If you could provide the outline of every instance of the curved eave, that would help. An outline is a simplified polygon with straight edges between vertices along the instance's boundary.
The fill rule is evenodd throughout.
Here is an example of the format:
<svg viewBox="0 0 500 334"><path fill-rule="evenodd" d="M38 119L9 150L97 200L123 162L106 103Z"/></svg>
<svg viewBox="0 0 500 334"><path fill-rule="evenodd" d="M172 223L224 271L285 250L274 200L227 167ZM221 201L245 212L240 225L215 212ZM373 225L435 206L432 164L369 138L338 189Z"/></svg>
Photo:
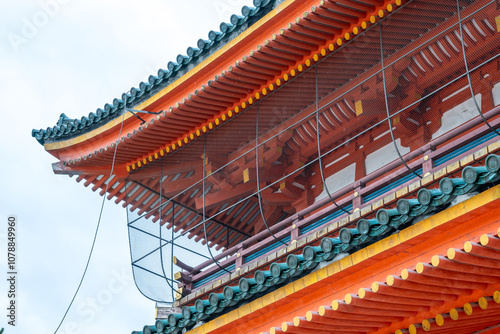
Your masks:
<svg viewBox="0 0 500 334"><path fill-rule="evenodd" d="M220 31L210 31L207 39L199 39L195 47L188 47L185 55L179 54L174 61L168 62L167 69L159 69L157 75L150 75L147 82L142 82L136 87L132 87L128 93L123 93L121 98L116 98L110 103L106 103L103 108L99 108L94 112L89 113L88 117L84 116L79 119L71 119L63 113L55 126L38 130L33 128L32 135L41 143L59 141L76 137L108 122L122 114L125 106L131 108L141 103L181 77L190 69L194 67L234 38L251 25L259 20L273 8L284 0L254 0L255 7L242 6L242 16L235 14L231 16L229 24L223 21L220 25Z"/></svg>
<svg viewBox="0 0 500 334"><path fill-rule="evenodd" d="M138 167L195 139L233 116L333 50L347 40L401 4L401 0L381 1L364 1L364 5L352 1L352 7L345 6L341 7L332 2L315 0L301 1L288 0L284 2L208 58L174 82L134 108L163 113L157 116L144 117L147 122L143 125L129 113L123 116L124 120L123 136L117 140L122 116L105 125L75 138L45 144L45 149L60 159L62 163L76 168L88 165L109 165L114 151L106 149L119 142L133 150L117 150L117 162L133 168Z"/></svg>

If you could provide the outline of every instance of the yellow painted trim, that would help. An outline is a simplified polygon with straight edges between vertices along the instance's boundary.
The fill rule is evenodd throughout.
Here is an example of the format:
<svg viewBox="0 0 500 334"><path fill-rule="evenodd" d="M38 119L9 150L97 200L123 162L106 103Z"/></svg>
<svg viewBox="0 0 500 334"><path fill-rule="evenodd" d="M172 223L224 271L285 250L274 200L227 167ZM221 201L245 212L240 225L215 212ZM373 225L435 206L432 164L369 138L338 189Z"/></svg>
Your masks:
<svg viewBox="0 0 500 334"><path fill-rule="evenodd" d="M500 302L500 291L495 291L493 295L493 299L495 303L499 304Z"/></svg>
<svg viewBox="0 0 500 334"><path fill-rule="evenodd" d="M449 316L454 321L459 319L459 314L458 310L461 308L453 308L447 313L437 314L434 319L436 326L443 326L445 322L445 316ZM493 297L489 295L483 296L479 298L478 303L482 311L488 309L488 299L491 298L497 303L498 303L494 298L500 294L500 291L496 291L493 293ZM424 331L428 331L432 328L432 319L423 319L421 326ZM465 303L461 309L463 310L465 314L469 316L473 314L473 306L469 303ZM417 333L417 327L415 324L411 324L408 328L408 332L411 334L413 333ZM395 331L396 334L403 333L404 328ZM480 309L478 313L481 313Z"/></svg>
<svg viewBox="0 0 500 334"><path fill-rule="evenodd" d="M363 113L362 102L363 101L359 100L355 102L355 108L356 116L358 116L362 114Z"/></svg>
<svg viewBox="0 0 500 334"><path fill-rule="evenodd" d="M243 183L247 183L249 180L250 179L249 174L249 170L248 168L244 170L243 171Z"/></svg>
<svg viewBox="0 0 500 334"><path fill-rule="evenodd" d="M326 266L320 270L311 273L243 306L188 332L191 334L205 334L222 327L221 323L227 324L236 321L249 314L258 311L262 308L269 305L270 299L276 302L293 294L330 276L338 274L338 273L399 245L448 222L456 218L464 215L488 203L500 198L500 184L464 201L459 205L451 207L397 233L389 236L356 252ZM221 318L225 320L218 320Z"/></svg>
<svg viewBox="0 0 500 334"><path fill-rule="evenodd" d="M488 307L488 301L485 297L481 297L478 299L478 303L481 309L486 310Z"/></svg>
<svg viewBox="0 0 500 334"><path fill-rule="evenodd" d="M456 308L453 308L449 311L449 315L452 320L458 320L458 310Z"/></svg>
<svg viewBox="0 0 500 334"><path fill-rule="evenodd" d="M442 314L438 314L437 316L436 314L435 321L438 326L440 326L444 325L444 320L445 322L444 318L445 319Z"/></svg>

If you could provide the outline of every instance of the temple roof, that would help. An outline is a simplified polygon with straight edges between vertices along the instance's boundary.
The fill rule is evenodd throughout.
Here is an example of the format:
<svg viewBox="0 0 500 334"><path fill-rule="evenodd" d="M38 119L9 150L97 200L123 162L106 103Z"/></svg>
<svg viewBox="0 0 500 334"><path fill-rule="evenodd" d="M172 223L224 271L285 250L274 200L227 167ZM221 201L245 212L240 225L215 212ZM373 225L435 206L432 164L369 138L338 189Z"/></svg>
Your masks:
<svg viewBox="0 0 500 334"><path fill-rule="evenodd" d="M56 129L34 131L34 136L61 161L54 165L54 171L74 176L127 206L147 218L226 251L195 267L176 262L183 270L174 276L182 288L175 306L184 306L183 311L144 328L144 332L175 333L198 326L193 333L226 332L234 326L271 333L314 333L328 330L323 322L351 319L344 314L383 316L385 320L369 319L361 331L375 331L386 327L412 332L430 326L429 309L451 318L459 316L439 306L462 308L464 314L488 307L488 301L498 303L500 284L496 277L487 288L476 285L477 306L468 291L458 291L453 301L445 293L449 281L464 285L466 269L474 270L473 278L487 280L499 273L490 262L470 263L478 254L492 253L490 260L499 261L498 252L487 250L500 243L492 228L496 222L482 222L478 216L494 219L498 216L499 144L492 128L499 126L500 106L485 103L481 113L434 136L442 126L443 113L463 105L471 92L464 90L465 78L456 74L464 57L474 64L495 53L494 60L483 66L491 85L478 92L485 97L498 80L496 12L490 5L487 17L479 21L480 2L463 1L464 29L469 36L461 57L457 42L459 32L451 18L462 10L452 1L436 5L431 1L368 0L290 1L254 1L256 8L243 7L243 17L232 16L232 25L222 24L220 33L211 32L210 41L201 41L156 76L82 121L72 120L62 114ZM392 126L403 132L397 137L410 152L367 172L366 157L393 143L398 150ZM319 200L320 186L329 192L322 171L328 169L332 178L340 168L353 168L362 165L354 181ZM415 300L418 284L436 286L427 302ZM141 123L124 107L155 112ZM399 277L387 258L398 261L397 257L406 258ZM260 188L259 167L275 188ZM305 164L311 164L304 185L297 182ZM271 320L264 315L279 307L289 308ZM116 152L117 164L113 177L108 180L110 162ZM333 153L328 164L321 161L321 147ZM156 209L166 202L171 206L171 217ZM422 96L438 87L443 91L422 102ZM265 221L261 196L272 220L271 228ZM117 138L120 114L125 135ZM400 110L391 116L389 109L401 102ZM471 238L462 249L456 245L471 234ZM418 121L410 117L411 105L418 115ZM359 290L347 287L353 277ZM381 284L381 274L393 276ZM214 210L212 217L206 219L205 210ZM202 215L204 225L192 223ZM446 232L457 227L457 237ZM338 295L326 302L326 293ZM490 274L477 274L485 266ZM471 248L479 249L477 254L467 254ZM375 272L380 276L374 281L370 275ZM409 296L404 301L397 291ZM432 261L420 257L432 254Z"/></svg>
<svg viewBox="0 0 500 334"><path fill-rule="evenodd" d="M158 115L147 115L147 122L143 125L130 113L124 115L123 133L117 138L120 127L119 117L78 137L45 143L45 148L61 160L53 166L55 173L78 175L78 180L103 194L109 183L108 198L124 204L128 187L131 209L170 226L170 222L161 219L152 210L160 195L152 190L153 177L166 176L172 193L187 184L186 197L192 198L199 189L192 187L194 176L202 172L203 138L208 138L207 174L216 173L225 162L224 157L239 158L240 152L251 152L255 138L255 105L259 104L261 119L270 119L258 141L267 147L262 157L271 164L280 159L289 166L287 174L313 159L316 151L315 120L309 117L314 110L314 68L321 68L317 94L321 97L320 136L328 136L328 146L358 136L360 130L373 126L384 113L377 103L369 104L383 88L381 76L376 73L380 70L377 25L381 20L391 33L384 35L389 49L385 51L386 62L397 62L386 70L390 79L387 89L397 91L399 84L419 85L418 90L442 84L448 79L438 74L454 70L461 58L445 51L453 46L446 35L434 32L450 28L456 6L450 3L441 4L438 11L426 1L414 0L399 7L400 1L320 1L289 1L272 4L279 6L271 10L257 23L226 44L225 54L214 53L220 58L208 58L190 71L197 73L186 76L193 84L180 89L180 78L136 107L162 113ZM224 222L207 234L211 246L223 247L232 246L251 234L249 230L231 238L229 245L221 243L221 228L229 225L239 231L252 226L252 218L259 219L259 204L249 199L230 212L221 212L220 219ZM217 173L236 185L232 198L223 197L209 204L218 211L222 205L232 205L253 192L252 186L244 183L244 173L256 172L246 164L231 173ZM477 40L475 45L494 45L497 35L490 23L487 31L470 21L466 23L467 31L485 37ZM175 227L184 232L192 219L193 211L184 210ZM373 200L385 191L371 186L371 190L355 191L367 201ZM171 170L160 170L161 160L165 156L183 163L169 163ZM430 35L443 50L428 44L422 51L414 46L427 41ZM116 146L115 177L106 181ZM455 107L455 98L440 102L441 111ZM384 142L388 137L380 125L373 137ZM206 199L208 203L214 195L231 194L225 188L217 193L212 188ZM204 239L201 228L189 232L189 237ZM354 196L355 186L349 184L341 195ZM433 52L438 58L432 62L422 56ZM278 193L272 193L273 198L280 196L290 204L293 194L286 198ZM191 206L199 211L202 202L199 197ZM277 173L266 166L276 180L285 175ZM470 5L463 14L471 13L479 5ZM388 99L396 101L404 95L392 94ZM237 131L238 136L228 140L227 133ZM196 81L201 74L210 79L203 85L203 80ZM275 212L282 220L289 212ZM61 126L70 121L63 115L60 121ZM359 109L355 102L369 101ZM291 182L283 188L297 190ZM400 30L403 24L406 34L392 33ZM249 162L256 155L247 154ZM350 205L341 199L341 206ZM301 152L301 156L294 156L294 152ZM315 190L319 189L316 176ZM373 182L372 178L360 181Z"/></svg>
<svg viewBox="0 0 500 334"><path fill-rule="evenodd" d="M363 50L363 44L355 41L355 35L359 35L391 12L395 12L401 1L367 1L363 3L350 0L333 2L312 0L304 1L256 1L255 12L244 8L248 23L261 17L256 24L241 25L239 35L194 67L184 66L188 73L155 92L143 83L143 93L150 92L152 96L145 100L134 93L139 105L131 104L136 109L159 113L158 115L140 115L147 121L143 124L130 113L117 112L125 107L118 100L104 108L104 112L92 118L92 125L78 135L71 138L57 135L63 127L65 133L76 123L62 114L58 123L60 128L44 141L44 148L60 160L52 166L56 174L78 175L77 181L100 191L102 196L107 188L109 197L126 205L127 188L130 195L128 202L133 210L152 218L155 222L160 219L150 208L156 204L159 196L151 190L152 176L159 176L160 159L174 152L181 153L182 166L173 165L173 171L168 170L168 177L176 179L175 189L188 182L193 173L201 173L199 148L203 141L199 139L209 133L215 140L206 146L216 154L208 154L208 165L213 173L220 165L216 155L226 155L255 139L255 129L248 125L255 113L250 110L257 100L268 101L271 107L276 103L287 103L284 112L267 125L266 131L290 118L290 124L309 112L310 100L299 101L295 98L282 99L278 93L290 94L285 90L302 92L304 81L312 81L311 65L324 61L325 71L349 65L356 66L344 53L353 48L358 52ZM230 225L238 230L254 226L249 222L260 217L257 204L251 199L225 215L223 224L207 233L211 246L224 247L231 246L252 234L247 231L231 238L229 245L220 242L220 228ZM300 129L289 139L290 130L265 145L271 148L265 152L264 159L270 161L297 149L294 143L301 141L303 131L308 131L308 124L299 124ZM361 69L357 67L347 74L340 70L333 83L326 83L320 94L333 98L328 93L333 89L343 87L361 74L374 75L377 59L368 56ZM360 120L355 114L343 115L336 121L335 111L327 111L332 121L326 120L325 126L334 131L340 126L352 133L374 119L371 115ZM228 140L223 137L226 130L216 131L223 124L242 130L237 140ZM191 220L192 211L184 210L175 229L184 230ZM235 184L243 182L242 173L238 170L237 175L228 176ZM400 48L408 42L395 35L392 41ZM196 228L189 236L204 239L203 232ZM112 179L107 181L112 160L116 162ZM247 195L251 185L246 184L237 188ZM451 8L446 10L439 23L454 12ZM296 158L290 168L303 164L303 160ZM262 118L269 118L271 112L262 108ZM276 210L272 215L283 218L285 214ZM215 209L221 206L220 199L212 205ZM189 198L198 190L191 187ZM238 212L252 211L239 217ZM237 200L231 197L230 206ZM215 152L210 145L218 148ZM107 121L102 119L107 114Z"/></svg>

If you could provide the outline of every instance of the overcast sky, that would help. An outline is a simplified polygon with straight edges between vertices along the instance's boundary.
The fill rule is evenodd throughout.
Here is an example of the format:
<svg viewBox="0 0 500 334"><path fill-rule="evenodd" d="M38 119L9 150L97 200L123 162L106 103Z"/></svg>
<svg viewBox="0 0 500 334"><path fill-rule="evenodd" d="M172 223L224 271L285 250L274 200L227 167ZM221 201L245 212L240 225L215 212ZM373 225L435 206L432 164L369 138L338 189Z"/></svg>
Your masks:
<svg viewBox="0 0 500 334"><path fill-rule="evenodd" d="M53 333L65 311L80 280L91 245L102 198L70 177L52 174L51 163L56 161L31 135L31 130L55 125L62 111L72 118L89 114L153 74L180 53L185 54L188 46L195 46L198 38L207 38L209 30L217 30L221 21L228 21L231 14L239 14L243 5L251 5L252 0L152 0L143 2L128 0L40 0L0 1L0 110L2 117L0 132L0 269L0 327L5 326L5 333ZM93 257L85 282L59 333L128 333L154 323L154 304L139 293L132 279L125 208L107 200ZM7 325L6 238L7 216L17 214L18 314L15 328Z"/></svg>

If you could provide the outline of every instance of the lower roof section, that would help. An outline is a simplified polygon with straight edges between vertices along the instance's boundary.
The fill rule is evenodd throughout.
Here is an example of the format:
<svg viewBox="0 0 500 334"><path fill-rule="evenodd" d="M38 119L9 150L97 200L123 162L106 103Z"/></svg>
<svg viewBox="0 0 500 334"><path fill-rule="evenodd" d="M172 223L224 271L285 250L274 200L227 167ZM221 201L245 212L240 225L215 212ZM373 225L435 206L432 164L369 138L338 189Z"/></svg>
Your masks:
<svg viewBox="0 0 500 334"><path fill-rule="evenodd" d="M468 333L489 328L499 322L500 258L499 218L500 186L496 186L365 248L328 265L188 332L195 334L220 333L387 333L422 333L431 329L435 333Z"/></svg>

